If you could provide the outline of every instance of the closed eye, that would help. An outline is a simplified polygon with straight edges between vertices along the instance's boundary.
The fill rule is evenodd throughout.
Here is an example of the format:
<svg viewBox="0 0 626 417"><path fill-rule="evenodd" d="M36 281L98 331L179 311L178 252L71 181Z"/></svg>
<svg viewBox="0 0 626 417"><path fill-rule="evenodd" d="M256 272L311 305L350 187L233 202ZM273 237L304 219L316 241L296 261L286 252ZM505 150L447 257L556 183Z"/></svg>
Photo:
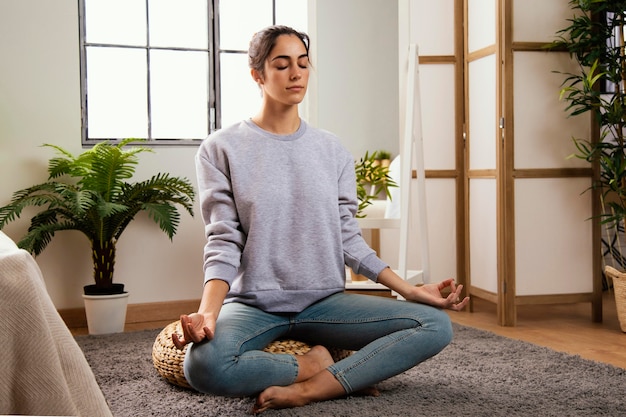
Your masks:
<svg viewBox="0 0 626 417"><path fill-rule="evenodd" d="M284 70L289 67L288 63L292 59L288 56L280 55L273 58L271 61L277 64L276 69L280 70ZM309 66L308 54L302 54L297 59L298 66L303 69L307 69ZM280 65L285 62L287 62L287 65Z"/></svg>

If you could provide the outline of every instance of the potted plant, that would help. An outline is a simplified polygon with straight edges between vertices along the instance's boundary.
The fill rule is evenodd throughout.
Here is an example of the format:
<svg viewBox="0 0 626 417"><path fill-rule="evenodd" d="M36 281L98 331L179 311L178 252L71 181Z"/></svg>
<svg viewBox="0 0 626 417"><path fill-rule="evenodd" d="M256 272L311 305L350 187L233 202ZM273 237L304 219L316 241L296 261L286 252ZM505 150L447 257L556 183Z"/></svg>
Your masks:
<svg viewBox="0 0 626 417"><path fill-rule="evenodd" d="M375 152L370 155L368 151L360 160L355 162L355 168L357 189L358 208L356 218L363 218L367 216L367 208L372 205L374 201L378 199L381 194L391 199L390 188L398 186L389 175L389 165L385 166L379 163L380 157L380 152ZM351 276L353 281L364 281L368 279L362 275L354 273L351 269Z"/></svg>
<svg viewBox="0 0 626 417"><path fill-rule="evenodd" d="M389 167L391 162L391 154L389 151L385 150L380 150L376 151L376 162L384 167Z"/></svg>
<svg viewBox="0 0 626 417"><path fill-rule="evenodd" d="M557 33L557 39L546 47L568 51L578 64L580 69L575 73L567 73L560 92L561 98L567 102L566 111L572 116L588 113L594 116L598 134L593 138L573 138L576 150L573 156L583 159L595 165L600 173L594 177L592 188L597 190L602 207L606 207L601 215L601 222L616 232L623 229L623 224L626 213L626 160L624 128L626 124L626 57L624 49L624 32L626 20L626 2L613 0L570 0L569 4L575 16L568 20L569 25ZM622 330L626 333L626 277L611 273L615 292L618 314Z"/></svg>
<svg viewBox="0 0 626 417"><path fill-rule="evenodd" d="M357 187L357 197L359 204L356 217L361 218L366 217L365 209L382 194L387 197L392 198L389 189L398 186L389 175L389 168L377 162L381 159L377 151L370 155L367 151L361 159L355 162L355 168Z"/></svg>
<svg viewBox="0 0 626 417"><path fill-rule="evenodd" d="M113 283L117 241L138 212L145 211L172 240L180 221L177 204L193 216L193 202L195 193L191 182L185 178L173 177L166 173L159 173L144 181L130 182L138 162L138 153L153 151L148 147L136 146L124 149L127 144L138 140L128 138L116 144L102 142L76 156L58 146L49 144L42 145L54 149L60 155L49 160L47 181L15 192L9 204L0 208L0 229L10 222L19 218L25 208L31 206L38 207L39 211L31 218L29 229L17 245L36 256L44 250L57 231L76 230L82 232L88 239L92 250L93 272L94 283L84 287L86 303L95 296L117 300L125 298L124 285ZM118 325L113 329L107 325L104 330L98 330L89 313L94 309L86 306L89 330L91 334L123 331L126 301L116 301L124 307L123 315L117 311L118 319L122 316L121 330Z"/></svg>

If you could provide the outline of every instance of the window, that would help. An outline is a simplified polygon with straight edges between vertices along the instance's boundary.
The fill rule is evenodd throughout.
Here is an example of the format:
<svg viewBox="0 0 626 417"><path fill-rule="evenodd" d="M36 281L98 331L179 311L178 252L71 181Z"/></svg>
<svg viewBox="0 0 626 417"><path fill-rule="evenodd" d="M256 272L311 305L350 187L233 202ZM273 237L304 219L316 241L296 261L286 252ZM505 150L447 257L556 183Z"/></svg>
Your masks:
<svg viewBox="0 0 626 417"><path fill-rule="evenodd" d="M151 144L197 144L212 131L250 116L256 112L260 103L260 95L249 74L246 55L249 39L256 30L272 24L285 24L306 32L307 0L79 0L80 16L82 122L82 143L88 145L103 140L116 140L128 137L147 139Z"/></svg>

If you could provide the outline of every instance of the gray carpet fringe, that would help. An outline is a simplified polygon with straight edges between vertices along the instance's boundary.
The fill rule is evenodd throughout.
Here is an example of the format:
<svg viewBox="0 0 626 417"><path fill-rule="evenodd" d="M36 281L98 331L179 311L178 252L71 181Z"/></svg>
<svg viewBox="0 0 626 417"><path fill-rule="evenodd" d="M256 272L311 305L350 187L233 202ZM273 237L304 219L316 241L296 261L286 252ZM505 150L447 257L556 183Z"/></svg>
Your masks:
<svg viewBox="0 0 626 417"><path fill-rule="evenodd" d="M626 370L616 367L583 359L524 342L509 339L484 331L454 324L455 334L453 342L437 356L402 374L382 382L378 385L380 397L350 397L312 404L301 408L269 411L261 415L269 417L299 416L341 417L448 416L587 416L626 416ZM103 336L80 336L76 338L93 370L115 417L168 416L184 417L247 416L254 398L224 398L201 394L171 385L161 378L153 367L151 357L152 345L160 329Z"/></svg>

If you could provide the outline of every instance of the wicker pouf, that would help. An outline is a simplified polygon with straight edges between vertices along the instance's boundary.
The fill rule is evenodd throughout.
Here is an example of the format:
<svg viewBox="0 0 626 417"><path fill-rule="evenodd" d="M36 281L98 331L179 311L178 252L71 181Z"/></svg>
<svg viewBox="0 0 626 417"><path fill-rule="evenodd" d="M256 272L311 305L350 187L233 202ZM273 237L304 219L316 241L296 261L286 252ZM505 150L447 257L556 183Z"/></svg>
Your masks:
<svg viewBox="0 0 626 417"><path fill-rule="evenodd" d="M183 362L188 346L187 344L181 352L174 344L171 336L175 332L182 336L183 333L179 320L168 325L158 334L153 345L152 355L153 363L158 373L170 383L186 388L191 388L185 378L183 370ZM308 352L311 348L308 344L295 340L287 339L274 341L264 348L265 351L272 353L302 355ZM328 348L335 361L340 360L352 354L352 351L334 348Z"/></svg>

